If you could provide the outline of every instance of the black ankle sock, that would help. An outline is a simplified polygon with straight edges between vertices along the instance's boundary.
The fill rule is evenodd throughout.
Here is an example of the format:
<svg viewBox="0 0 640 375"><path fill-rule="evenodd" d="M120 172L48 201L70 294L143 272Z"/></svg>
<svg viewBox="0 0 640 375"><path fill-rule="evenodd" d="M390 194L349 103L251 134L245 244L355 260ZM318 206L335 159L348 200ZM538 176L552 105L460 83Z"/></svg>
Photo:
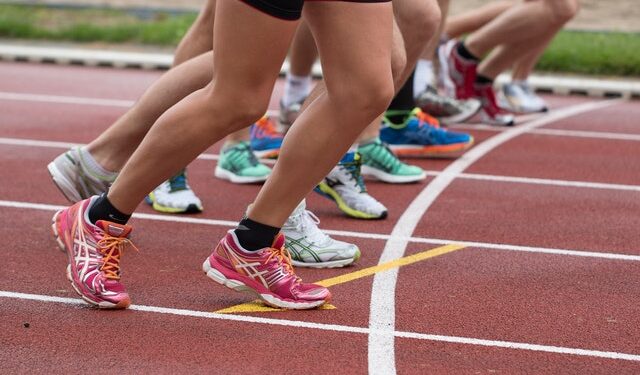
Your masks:
<svg viewBox="0 0 640 375"><path fill-rule="evenodd" d="M402 124L415 107L415 100L413 94L413 86L415 70L414 70L394 98L390 104L387 111L386 116L393 124Z"/></svg>
<svg viewBox="0 0 640 375"><path fill-rule="evenodd" d="M457 51L460 56L468 60L479 61L479 58L472 54L465 46L463 42L460 42L457 47Z"/></svg>
<svg viewBox="0 0 640 375"><path fill-rule="evenodd" d="M485 76L478 74L476 77L475 83L483 85L486 84L493 84L494 80L486 76Z"/></svg>
<svg viewBox="0 0 640 375"><path fill-rule="evenodd" d="M131 216L132 215L125 214L121 212L111 204L107 197L107 193L103 193L94 203L90 208L88 214L90 222L94 224L100 220L110 221L119 224L123 225L127 223Z"/></svg>
<svg viewBox="0 0 640 375"><path fill-rule="evenodd" d="M234 232L238 239L240 245L245 249L251 251L256 251L266 247L272 246L275 237L281 229L274 227L259 223L245 217L240 222Z"/></svg>

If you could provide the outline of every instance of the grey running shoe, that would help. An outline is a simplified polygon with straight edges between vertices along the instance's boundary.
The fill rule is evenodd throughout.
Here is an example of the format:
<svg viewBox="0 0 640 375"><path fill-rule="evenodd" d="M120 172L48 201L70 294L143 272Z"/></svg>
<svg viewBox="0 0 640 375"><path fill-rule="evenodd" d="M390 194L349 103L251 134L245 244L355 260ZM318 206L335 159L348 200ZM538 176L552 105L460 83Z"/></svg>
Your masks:
<svg viewBox="0 0 640 375"><path fill-rule="evenodd" d="M360 251L356 245L333 239L327 235L318 228L319 220L314 214L306 209L305 201L303 200L287 220L282 228L282 232L285 236L286 240L286 247L290 252L292 259L292 264L295 266L317 268L329 268L342 267L351 264L359 259L360 255Z"/></svg>
<svg viewBox="0 0 640 375"><path fill-rule="evenodd" d="M423 111L437 118L444 125L463 122L475 115L479 110L482 104L476 99L458 100L438 94L437 90L431 86L427 86L426 90L420 93L416 99L416 104Z"/></svg>
<svg viewBox="0 0 640 375"><path fill-rule="evenodd" d="M112 176L104 176L88 169L85 162L83 162L79 147L75 147L61 155L48 164L48 170L55 184L69 201L74 203L89 198L94 195L98 195L106 192L111 184L116 178Z"/></svg>

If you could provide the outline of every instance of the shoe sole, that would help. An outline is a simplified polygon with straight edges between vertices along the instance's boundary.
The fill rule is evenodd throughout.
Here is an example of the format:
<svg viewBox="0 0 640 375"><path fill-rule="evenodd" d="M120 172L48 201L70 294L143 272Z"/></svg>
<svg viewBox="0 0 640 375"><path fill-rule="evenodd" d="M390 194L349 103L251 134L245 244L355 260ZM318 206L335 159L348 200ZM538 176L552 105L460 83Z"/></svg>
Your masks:
<svg viewBox="0 0 640 375"><path fill-rule="evenodd" d="M476 115L481 109L481 105L480 101L475 101L474 104L473 110L467 112L452 116L446 117L442 117L438 118L438 119L442 125L448 125L460 123L464 122L469 119Z"/></svg>
<svg viewBox="0 0 640 375"><path fill-rule="evenodd" d="M328 298L327 300L308 302L289 302L281 299L272 294L260 293L238 280L230 279L211 265L209 257L204 262L202 268L204 272L209 278L222 285L236 291L249 293L256 296L269 306L277 308L300 310L311 309L316 308L328 302Z"/></svg>
<svg viewBox="0 0 640 375"><path fill-rule="evenodd" d="M344 201L337 192L330 187L325 183L321 182L314 191L318 192L323 196L335 202L339 209L347 215L351 217L359 219L372 220L378 220L385 219L388 214L386 210L379 215L370 214L350 208Z"/></svg>
<svg viewBox="0 0 640 375"><path fill-rule="evenodd" d="M460 143L442 146L432 146L410 145L389 145L390 148L396 155L406 157L431 157L438 158L457 157L462 152L470 148L474 144L474 140L472 137L468 143Z"/></svg>
<svg viewBox="0 0 640 375"><path fill-rule="evenodd" d="M398 184L411 183L421 181L426 178L426 174L427 173L423 172L419 175L407 176L402 176L394 175L366 165L361 165L361 174L364 176L372 177L384 182L389 183Z"/></svg>
<svg viewBox="0 0 640 375"><path fill-rule="evenodd" d="M298 261L292 258L292 265L296 267L313 268L317 269L338 268L348 266L358 261L361 257L361 253L358 248L354 258L333 261L323 262L308 262Z"/></svg>
<svg viewBox="0 0 640 375"><path fill-rule="evenodd" d="M154 194L150 193L146 198L145 196L145 202L151 206L154 210L162 213L177 214L183 214L200 213L204 210L202 207L195 204L190 204L185 208L178 208L165 206L158 204L155 200Z"/></svg>
<svg viewBox="0 0 640 375"><path fill-rule="evenodd" d="M278 158L280 149L276 149L278 150L273 150L259 151L253 150L254 155L258 158L261 159L276 159Z"/></svg>
<svg viewBox="0 0 640 375"><path fill-rule="evenodd" d="M76 285L71 272L71 265L68 264L66 270L66 276L75 292L86 302L92 306L101 309L125 309L130 306L130 300L126 299L121 301L116 304L106 301L95 301L87 297L81 292L80 288ZM51 228L53 236L59 248L68 258L68 262L70 261L70 256L67 247L61 239L57 229L57 220L61 211L58 211L53 215Z"/></svg>
<svg viewBox="0 0 640 375"><path fill-rule="evenodd" d="M72 203L75 203L83 199L80 195L77 190L74 186L75 184L66 177L59 169L56 165L54 160L48 164L47 168L52 179L54 183L64 196L68 200Z"/></svg>
<svg viewBox="0 0 640 375"><path fill-rule="evenodd" d="M243 184L260 183L266 181L269 175L261 176L240 176L223 168L217 165L214 172L215 177L225 180L227 180L233 183L239 184Z"/></svg>

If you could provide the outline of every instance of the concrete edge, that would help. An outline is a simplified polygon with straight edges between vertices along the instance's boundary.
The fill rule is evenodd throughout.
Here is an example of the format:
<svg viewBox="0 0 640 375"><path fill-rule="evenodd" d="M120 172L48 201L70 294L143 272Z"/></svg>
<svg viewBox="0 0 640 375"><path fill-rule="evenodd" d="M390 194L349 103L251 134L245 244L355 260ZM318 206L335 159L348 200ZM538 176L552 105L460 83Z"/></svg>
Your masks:
<svg viewBox="0 0 640 375"><path fill-rule="evenodd" d="M166 53L150 53L111 51L89 49L27 46L9 44L0 44L0 61L19 61L68 65L95 66L152 70L165 70L171 67L173 59L173 55ZM607 79L586 77L559 75L546 75L534 74L529 78L529 82L532 87L539 91L563 95L575 94L596 97L619 97L640 99L640 80ZM319 62L313 66L313 76L322 77L322 72ZM510 77L506 74L502 74L497 80L498 85L508 81ZM280 74L287 73L290 64L285 60Z"/></svg>

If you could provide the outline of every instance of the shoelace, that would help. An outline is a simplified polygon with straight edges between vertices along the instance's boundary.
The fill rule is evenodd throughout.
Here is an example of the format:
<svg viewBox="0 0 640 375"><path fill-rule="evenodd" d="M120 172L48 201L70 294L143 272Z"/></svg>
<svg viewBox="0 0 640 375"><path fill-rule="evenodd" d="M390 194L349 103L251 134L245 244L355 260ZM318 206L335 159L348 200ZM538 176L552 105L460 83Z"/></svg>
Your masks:
<svg viewBox="0 0 640 375"><path fill-rule="evenodd" d="M394 170L397 166L401 164L400 160L396 156L386 143L382 142L377 142L374 145L375 148L372 154L376 155L375 160L379 163L385 168L390 170Z"/></svg>
<svg viewBox="0 0 640 375"><path fill-rule="evenodd" d="M308 236L311 242L316 244L320 244L327 241L330 237L323 232L317 227L320 223L320 219L312 212L308 210L305 210L299 214L299 221L297 227L298 230L306 234L306 229L311 229Z"/></svg>
<svg viewBox="0 0 640 375"><path fill-rule="evenodd" d="M360 188L361 192L366 192L367 190L365 185L364 180L361 174L361 161L360 157L356 153L356 156L352 162L341 162L339 165L340 167L345 169L350 175L350 179L355 182L356 186Z"/></svg>
<svg viewBox="0 0 640 375"><path fill-rule="evenodd" d="M253 167L259 164L259 162L252 150L249 144L245 142L243 142L232 148L231 152L237 153L236 159L243 163L242 167L245 168L247 167L246 163Z"/></svg>
<svg viewBox="0 0 640 375"><path fill-rule="evenodd" d="M263 132L265 135L272 136L280 136L276 129L275 124L268 116L264 116L256 122L256 126L260 128Z"/></svg>
<svg viewBox="0 0 640 375"><path fill-rule="evenodd" d="M283 246L280 248L269 248L270 254L266 261L268 263L271 259L276 258L279 264L283 266L289 275L294 276L297 280L301 279L296 275L292 265L292 259L289 251Z"/></svg>
<svg viewBox="0 0 640 375"><path fill-rule="evenodd" d="M186 176L186 172L182 171L179 175L174 176L168 180L171 192L176 191L185 190L189 187L187 187Z"/></svg>
<svg viewBox="0 0 640 375"><path fill-rule="evenodd" d="M102 261L103 263L99 270L105 273L105 277L109 279L116 280L120 280L120 259L125 245L129 245L138 252L140 250L127 238L115 237L105 234L103 238L98 241L98 250L103 256Z"/></svg>

